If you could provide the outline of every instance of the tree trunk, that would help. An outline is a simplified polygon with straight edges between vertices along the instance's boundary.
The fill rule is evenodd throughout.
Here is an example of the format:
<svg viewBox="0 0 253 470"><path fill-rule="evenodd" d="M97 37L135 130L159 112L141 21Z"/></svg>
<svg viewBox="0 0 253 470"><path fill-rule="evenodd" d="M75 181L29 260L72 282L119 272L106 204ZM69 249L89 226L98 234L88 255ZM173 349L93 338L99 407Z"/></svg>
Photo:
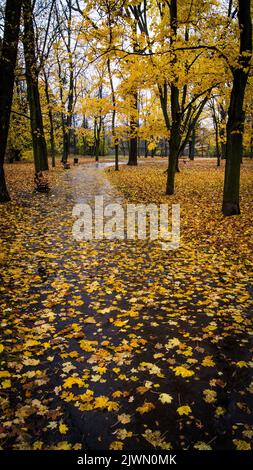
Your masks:
<svg viewBox="0 0 253 470"><path fill-rule="evenodd" d="M137 135L138 121L137 117L138 111L138 96L137 92L133 94L133 109L130 118L130 129L129 156L128 165L131 166L137 166L138 162L137 160L138 156L138 142Z"/></svg>
<svg viewBox="0 0 253 470"><path fill-rule="evenodd" d="M99 123L97 122L97 118L95 118L94 121L94 150L93 154L95 155L95 161L98 162L99 160L100 149L101 133L101 128L100 117L99 119Z"/></svg>
<svg viewBox="0 0 253 470"><path fill-rule="evenodd" d="M35 45L35 40L33 22L32 9L31 0L24 0L23 3L24 29L24 39L23 39L25 59L28 98L30 110L30 117L35 167L36 173L48 170L48 163L47 148L45 139L43 122L38 83L38 74L36 62Z"/></svg>
<svg viewBox="0 0 253 470"><path fill-rule="evenodd" d="M6 0L5 15L4 34L0 62L0 134L0 203L9 201L10 199L6 184L4 170L4 162L7 144L13 95L15 76L15 70L17 55L17 51L20 27L21 11L22 2L17 0Z"/></svg>
<svg viewBox="0 0 253 470"><path fill-rule="evenodd" d="M169 162L167 176L166 195L173 195L175 188L175 175L176 171L181 139L180 134L180 118L179 115L177 119L175 116L172 120L171 133L169 143ZM172 85L172 88L175 88L175 90L172 90L171 95L172 103L178 94L178 89ZM175 113L175 110L172 112ZM176 92L176 96L175 95Z"/></svg>
<svg viewBox="0 0 253 470"><path fill-rule="evenodd" d="M220 165L221 158L219 140L219 125L217 117L215 108L215 104L213 102L213 109L212 107L213 115L213 120L215 131L215 137L216 149L217 167L221 166Z"/></svg>
<svg viewBox="0 0 253 470"><path fill-rule="evenodd" d="M167 158L168 157L167 152L167 139L165 139L164 144L164 157Z"/></svg>
<svg viewBox="0 0 253 470"><path fill-rule="evenodd" d="M243 135L245 115L243 109L244 96L248 77L252 51L252 30L251 17L250 0L239 0L238 7L238 16L240 31L240 52L238 68L233 68L233 85L228 113L226 152L226 160L224 186L222 211L225 216L237 215L240 214L240 206L239 202L240 188L240 168L243 151Z"/></svg>
<svg viewBox="0 0 253 470"><path fill-rule="evenodd" d="M73 73L74 67L72 63L70 65L70 80L69 84L68 105L66 123L64 127L64 146L63 159L63 163L66 163L68 159L70 153L71 143L71 134L72 128L73 114L74 92L74 71Z"/></svg>
<svg viewBox="0 0 253 470"><path fill-rule="evenodd" d="M170 149L169 156L169 162L167 176L166 195L173 195L175 187L175 175L178 164L178 159L180 151L181 137L181 118L179 96L179 90L176 83L171 83L171 113L172 121L171 125L169 145ZM170 24L172 32L171 41L171 46L173 47L174 40L176 39L177 35L178 20L177 15L177 0L171 0L169 7L170 11ZM177 58L174 54L173 64L176 64Z"/></svg>
<svg viewBox="0 0 253 470"><path fill-rule="evenodd" d="M189 141L189 158L192 162L194 160L195 156L195 149L196 137L196 133L195 126L192 131L191 139Z"/></svg>
<svg viewBox="0 0 253 470"><path fill-rule="evenodd" d="M227 113L224 109L223 106L220 105L220 111L219 109L220 117L220 124L219 135L221 143L221 158L224 159L226 158L226 150L225 135L225 131L226 123Z"/></svg>
<svg viewBox="0 0 253 470"><path fill-rule="evenodd" d="M53 115L51 103L50 98L49 87L48 78L45 71L44 70L45 86L45 91L48 108L48 114L50 126L50 143L51 151L52 165L53 169L56 165L55 158L56 151L54 134Z"/></svg>
<svg viewBox="0 0 253 470"><path fill-rule="evenodd" d="M111 89L112 97L113 110L112 115L112 135L114 143L115 159L115 171L119 171L119 144L118 139L116 135L116 131L115 127L116 121L116 99L114 86L113 79L111 71L111 67L110 58L108 58L107 63L107 65L109 77Z"/></svg>

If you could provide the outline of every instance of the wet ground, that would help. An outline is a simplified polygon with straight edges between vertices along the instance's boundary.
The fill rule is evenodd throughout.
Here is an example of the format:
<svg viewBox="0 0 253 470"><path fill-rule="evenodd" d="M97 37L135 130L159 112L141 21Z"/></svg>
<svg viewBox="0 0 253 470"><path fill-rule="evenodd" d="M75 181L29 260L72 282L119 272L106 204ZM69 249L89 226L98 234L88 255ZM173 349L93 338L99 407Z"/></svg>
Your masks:
<svg viewBox="0 0 253 470"><path fill-rule="evenodd" d="M1 446L5 449L129 449L230 449L238 448L249 449L253 434L252 407L252 292L248 277L240 265L236 274L224 258L224 271L216 270L216 258L210 249L190 250L184 244L176 251L163 252L158 241L95 240L79 242L72 238L73 210L76 203L94 204L94 195L103 195L105 203L122 203L124 197L112 187L103 172L106 164L86 164L61 174L61 183L47 195L27 194L14 206L5 207L8 225L3 221L0 235L4 254L0 278L3 346L0 377L2 381L2 423L0 429Z"/></svg>

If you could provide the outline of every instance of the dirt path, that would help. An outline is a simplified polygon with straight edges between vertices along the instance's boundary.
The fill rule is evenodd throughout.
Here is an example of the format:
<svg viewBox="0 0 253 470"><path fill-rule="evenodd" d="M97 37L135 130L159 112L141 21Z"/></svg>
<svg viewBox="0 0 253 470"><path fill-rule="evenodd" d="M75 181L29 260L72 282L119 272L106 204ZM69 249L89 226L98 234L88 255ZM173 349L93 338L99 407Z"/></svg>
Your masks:
<svg viewBox="0 0 253 470"><path fill-rule="evenodd" d="M13 223L2 235L8 261L1 275L1 303L4 344L2 370L5 384L2 388L2 423L0 433L3 448L25 449L34 448L133 449L186 449L194 447L207 448L235 448L235 440L247 443L252 436L252 386L248 363L251 358L250 309L239 315L240 298L236 296L230 302L234 312L228 311L227 297L220 293L220 273L214 274L215 259L208 253L196 252L193 257L184 246L174 252L163 252L158 243L146 241L106 241L76 242L72 236L72 210L75 203L93 203L95 195L103 195L106 202L121 202L122 198L103 175L104 165L86 164L64 173L61 184L47 196L35 195L10 214ZM245 292L239 292L247 298L250 287L245 283ZM228 282L227 295L231 294ZM237 294L236 283L233 290Z"/></svg>

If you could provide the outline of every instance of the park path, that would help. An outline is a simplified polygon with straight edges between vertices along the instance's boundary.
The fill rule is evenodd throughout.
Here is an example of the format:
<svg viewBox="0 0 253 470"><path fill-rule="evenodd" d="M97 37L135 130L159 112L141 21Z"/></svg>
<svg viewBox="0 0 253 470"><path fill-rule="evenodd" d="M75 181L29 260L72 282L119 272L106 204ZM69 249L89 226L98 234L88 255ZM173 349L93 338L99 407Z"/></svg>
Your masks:
<svg viewBox="0 0 253 470"><path fill-rule="evenodd" d="M237 322L235 336L230 317L220 318L217 314L217 303L219 308L227 308L226 299L219 297L220 278L215 276L207 254L189 253L186 246L174 252L162 252L159 243L146 241L106 241L77 242L72 238L73 206L77 203L93 203L95 195L103 195L106 203L123 201L122 196L112 187L103 173L105 167L111 164L85 164L62 173L60 184L47 196L36 194L24 203L18 223L10 234L11 240L8 246L9 267L3 277L1 306L3 314L3 325L8 327L6 356L12 383L11 392L6 386L3 429L9 428L2 447L7 448L128 449L187 449L196 446L203 448L233 448L232 439L244 439L242 432L248 431L251 422L250 403L244 384L249 382L249 371L242 363L249 360L251 339L244 324ZM242 367L234 368L235 361L241 361ZM245 312L245 321L248 321L249 312ZM203 307L209 297L208 308Z"/></svg>

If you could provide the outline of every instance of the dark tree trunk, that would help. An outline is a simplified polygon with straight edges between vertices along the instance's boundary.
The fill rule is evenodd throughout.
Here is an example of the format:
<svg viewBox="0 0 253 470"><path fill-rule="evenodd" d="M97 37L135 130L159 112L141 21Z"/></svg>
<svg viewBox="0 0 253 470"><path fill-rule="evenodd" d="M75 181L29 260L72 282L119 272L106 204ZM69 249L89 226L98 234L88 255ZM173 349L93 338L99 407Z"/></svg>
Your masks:
<svg viewBox="0 0 253 470"><path fill-rule="evenodd" d="M73 116L74 91L74 79L73 64L70 64L70 80L69 85L68 106L66 124L64 127L64 142L63 163L66 163L68 159L70 153L71 143L71 136Z"/></svg>
<svg viewBox="0 0 253 470"><path fill-rule="evenodd" d="M252 30L250 0L239 0L238 5L238 16L240 31L240 47L239 66L233 69L233 85L228 113L226 152L226 160L224 186L222 211L225 216L237 215L240 214L240 206L239 202L240 188L240 168L243 151L243 133L245 116L243 109L245 90L249 73L250 62L252 53Z"/></svg>
<svg viewBox="0 0 253 470"><path fill-rule="evenodd" d="M169 143L169 162L167 176L166 195L173 195L175 188L175 175L177 167L177 164L180 147L181 138L180 133L180 123L179 102L178 98L179 92L177 88L173 84L171 87L171 98L172 116L172 120L171 133Z"/></svg>
<svg viewBox="0 0 253 470"><path fill-rule="evenodd" d="M179 159L181 155L182 154L178 154L177 156L176 165L176 173L180 173L179 160Z"/></svg>
<svg viewBox="0 0 253 470"><path fill-rule="evenodd" d="M226 157L226 145L223 141L221 144L221 158L224 160ZM220 131L220 137L222 138L224 135L224 130L222 131Z"/></svg>
<svg viewBox="0 0 253 470"><path fill-rule="evenodd" d="M144 155L146 159L148 156L148 144L146 140L145 142L145 154Z"/></svg>
<svg viewBox="0 0 253 470"><path fill-rule="evenodd" d="M215 132L216 153L217 163L217 167L221 166L220 165L221 157L219 141L219 125L216 113L215 105L213 102L212 110L213 116L213 120Z"/></svg>
<svg viewBox="0 0 253 470"><path fill-rule="evenodd" d="M192 162L194 160L195 156L195 149L196 137L196 133L195 126L192 131L191 138L189 141L189 158Z"/></svg>
<svg viewBox="0 0 253 470"><path fill-rule="evenodd" d="M68 160L67 159L67 151L65 143L65 120L66 122L64 110L63 89L63 84L62 71L61 62L57 52L56 58L58 67L58 73L59 89L61 108L61 114L60 112L61 118L62 139L62 154L61 163Z"/></svg>
<svg viewBox="0 0 253 470"><path fill-rule="evenodd" d="M46 141L45 139L43 122L38 83L38 73L36 61L35 46L35 39L33 23L32 5L30 0L23 0L24 31L24 40L23 38L26 69L26 74L28 98L30 110L30 117L35 167L36 173L48 170L48 161Z"/></svg>
<svg viewBox="0 0 253 470"><path fill-rule="evenodd" d="M45 84L45 91L47 102L48 110L48 114L50 126L50 143L51 151L52 165L53 169L56 165L55 158L56 151L54 134L53 115L51 103L50 98L49 87L48 78L46 74L46 72L44 72Z"/></svg>
<svg viewBox="0 0 253 470"><path fill-rule="evenodd" d="M115 150L115 171L119 171L119 145L117 140L115 143L115 148L114 146Z"/></svg>
<svg viewBox="0 0 253 470"><path fill-rule="evenodd" d="M99 123L96 117L95 119L94 122L94 149L95 161L98 162L99 160L100 153L101 135L101 130L102 122L100 117L99 119Z"/></svg>
<svg viewBox="0 0 253 470"><path fill-rule="evenodd" d="M175 187L175 175L178 165L178 159L180 151L181 137L181 118L179 96L179 90L176 83L171 83L171 115L172 119L170 135L169 146L169 162L167 176L166 195L173 195ZM171 0L169 7L170 11L170 24L173 35L171 38L171 46L173 46L173 43L176 38L177 34L178 21L177 14L177 0ZM177 59L175 54L173 61L174 65L176 63Z"/></svg>
<svg viewBox="0 0 253 470"><path fill-rule="evenodd" d="M253 118L252 116L251 127L251 132L250 147L250 157L252 160L253 156Z"/></svg>
<svg viewBox="0 0 253 470"><path fill-rule="evenodd" d="M167 158L168 157L167 152L168 154L167 143L167 139L165 139L164 146L164 157Z"/></svg>
<svg viewBox="0 0 253 470"><path fill-rule="evenodd" d="M224 109L223 106L220 105L220 111L219 109L220 115L220 124L219 135L221 142L221 158L224 159L226 158L226 152L225 133L225 129L226 123L227 113Z"/></svg>
<svg viewBox="0 0 253 470"><path fill-rule="evenodd" d="M130 131L129 152L129 156L128 165L131 166L137 166L138 162L138 140L137 135L138 121L137 117L138 111L138 94L134 92L133 97L133 109L132 114L130 118Z"/></svg>
<svg viewBox="0 0 253 470"><path fill-rule="evenodd" d="M152 149L151 152L151 158L154 158L156 154L157 148L158 147L156 147Z"/></svg>
<svg viewBox="0 0 253 470"><path fill-rule="evenodd" d="M0 64L0 136L0 203L9 201L10 199L5 181L4 166L4 162L7 144L10 120L11 109L13 97L13 93L15 77L15 70L17 55L17 51L20 27L22 1L14 0L6 0L4 34L1 53Z"/></svg>
<svg viewBox="0 0 253 470"><path fill-rule="evenodd" d="M112 97L113 110L112 115L112 135L114 143L115 161L115 171L119 171L119 143L118 138L116 135L116 131L115 127L116 121L116 99L114 86L111 68L110 58L108 58L107 63L109 77L111 89Z"/></svg>

